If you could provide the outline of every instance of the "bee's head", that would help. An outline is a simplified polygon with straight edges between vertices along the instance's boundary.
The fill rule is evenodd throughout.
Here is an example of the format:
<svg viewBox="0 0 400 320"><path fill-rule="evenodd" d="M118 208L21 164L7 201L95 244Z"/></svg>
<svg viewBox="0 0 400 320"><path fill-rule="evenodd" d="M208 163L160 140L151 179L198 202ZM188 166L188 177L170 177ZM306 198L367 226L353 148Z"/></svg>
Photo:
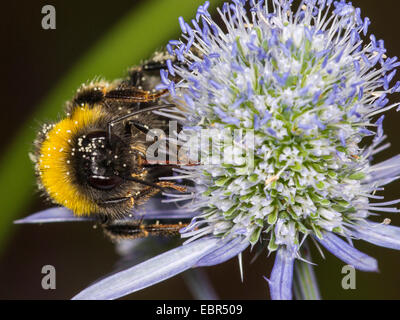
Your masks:
<svg viewBox="0 0 400 320"><path fill-rule="evenodd" d="M75 153L73 158L74 166L76 170L78 182L81 184L87 184L94 189L102 191L109 191L115 189L125 181L122 177L129 175L128 163L130 166L130 161L126 161L121 156L128 147L124 143L118 136L112 135L112 144L106 131L93 131L77 138Z"/></svg>
<svg viewBox="0 0 400 320"><path fill-rule="evenodd" d="M121 214L129 212L133 205L132 198L138 190L138 184L125 178L135 174L144 174L144 170L139 168L140 154L131 148L130 140L124 136L112 135L111 139L107 132L107 124L110 120L110 115L99 106L76 108L71 116L54 125L46 126L41 133L42 137L38 143L36 161L36 171L38 176L39 184L53 202L71 209L76 215L103 214Z"/></svg>

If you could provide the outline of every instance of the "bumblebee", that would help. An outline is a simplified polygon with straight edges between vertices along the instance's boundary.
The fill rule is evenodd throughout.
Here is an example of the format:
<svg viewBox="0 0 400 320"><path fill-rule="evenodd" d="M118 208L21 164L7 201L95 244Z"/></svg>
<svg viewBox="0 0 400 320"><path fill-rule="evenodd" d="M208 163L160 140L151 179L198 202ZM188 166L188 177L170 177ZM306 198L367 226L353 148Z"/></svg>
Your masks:
<svg viewBox="0 0 400 320"><path fill-rule="evenodd" d="M127 78L113 82L95 81L81 87L71 101L67 102L65 108L66 116L57 123L45 124L40 131L35 142L35 150L32 156L34 163L39 188L49 200L56 204L69 208L76 216L95 215L102 219L102 224L106 233L113 238L132 238L145 236L149 234L175 233L183 226L175 225L129 223L121 224L119 221L131 213L134 207L145 203L163 189L170 188L184 192L184 188L169 182L160 182L158 178L170 174L171 166L149 165L146 161L146 150L155 141L148 141L147 134L153 128L167 130L168 126L166 119L152 112L161 109L176 107L165 102L168 98L167 90L156 91L155 87L160 81L160 70L165 68L165 55L160 54L142 65L129 70Z"/></svg>

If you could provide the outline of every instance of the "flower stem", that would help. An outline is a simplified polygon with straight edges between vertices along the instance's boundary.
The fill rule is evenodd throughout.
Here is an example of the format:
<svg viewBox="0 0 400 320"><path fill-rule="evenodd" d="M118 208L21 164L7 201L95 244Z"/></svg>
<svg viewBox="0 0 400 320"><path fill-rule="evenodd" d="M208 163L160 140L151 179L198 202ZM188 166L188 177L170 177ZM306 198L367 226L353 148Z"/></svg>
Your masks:
<svg viewBox="0 0 400 320"><path fill-rule="evenodd" d="M197 269L191 269L185 272L183 275L184 280L194 299L201 300L217 300L219 299L206 273L203 269L195 268Z"/></svg>
<svg viewBox="0 0 400 320"><path fill-rule="evenodd" d="M321 298L315 274L313 265L310 264L303 261L297 260L295 264L294 277L294 293L297 300L321 300ZM304 259L310 261L311 256L306 245L299 251Z"/></svg>

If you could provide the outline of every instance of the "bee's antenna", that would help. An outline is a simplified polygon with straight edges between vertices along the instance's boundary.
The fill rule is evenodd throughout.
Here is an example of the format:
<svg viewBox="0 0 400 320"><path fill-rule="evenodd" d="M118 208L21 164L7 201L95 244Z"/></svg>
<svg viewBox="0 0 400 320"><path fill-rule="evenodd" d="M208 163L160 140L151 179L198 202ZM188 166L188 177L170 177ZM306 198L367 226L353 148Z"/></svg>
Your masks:
<svg viewBox="0 0 400 320"><path fill-rule="evenodd" d="M186 187L175 185L174 183L168 182L164 182L154 183L139 179L132 177L122 177L122 179L135 182L151 187L158 189L162 191L163 191L169 188L176 190L180 192L185 192L187 191Z"/></svg>

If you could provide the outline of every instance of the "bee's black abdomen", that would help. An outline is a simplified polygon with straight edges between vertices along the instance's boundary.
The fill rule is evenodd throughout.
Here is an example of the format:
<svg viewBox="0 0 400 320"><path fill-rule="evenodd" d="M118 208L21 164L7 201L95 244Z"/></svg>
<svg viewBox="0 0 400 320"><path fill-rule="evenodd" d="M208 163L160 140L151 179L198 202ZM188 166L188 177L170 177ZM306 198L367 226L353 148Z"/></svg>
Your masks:
<svg viewBox="0 0 400 320"><path fill-rule="evenodd" d="M109 222L111 223L104 224L103 227L105 234L113 240L132 239L142 238L150 236L178 236L180 229L187 225L182 223L176 224L146 224L130 222L121 223Z"/></svg>

